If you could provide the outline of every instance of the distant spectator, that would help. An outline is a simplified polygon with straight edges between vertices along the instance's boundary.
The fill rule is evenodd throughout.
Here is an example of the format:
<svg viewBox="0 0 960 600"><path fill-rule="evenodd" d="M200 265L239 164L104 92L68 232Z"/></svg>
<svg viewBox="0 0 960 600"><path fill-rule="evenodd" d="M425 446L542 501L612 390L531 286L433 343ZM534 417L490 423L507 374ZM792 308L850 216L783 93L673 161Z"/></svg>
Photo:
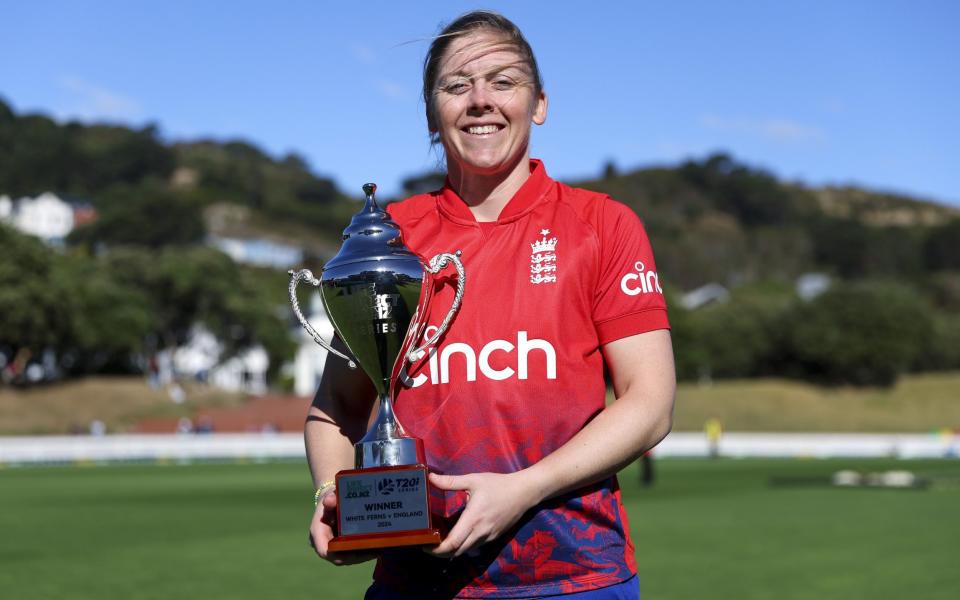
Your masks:
<svg viewBox="0 0 960 600"><path fill-rule="evenodd" d="M719 446L722 435L722 425L719 419L715 418L709 418L705 424L705 433L707 438L709 450L709 454L711 458L715 458L719 457Z"/></svg>
<svg viewBox="0 0 960 600"><path fill-rule="evenodd" d="M98 419L93 419L90 423L89 427L90 435L97 437L101 437L105 435L107 430L106 426L104 422Z"/></svg>
<svg viewBox="0 0 960 600"><path fill-rule="evenodd" d="M168 394L172 402L179 405L183 403L186 399L186 394L184 390L178 383L174 382L168 388Z"/></svg>
<svg viewBox="0 0 960 600"><path fill-rule="evenodd" d="M193 432L193 424L191 419L187 417L182 417L178 420L176 430L178 434L188 434Z"/></svg>
<svg viewBox="0 0 960 600"><path fill-rule="evenodd" d="M214 426L212 420L206 416L202 416L198 421L195 431L198 434L203 434L212 433L214 430Z"/></svg>
<svg viewBox="0 0 960 600"><path fill-rule="evenodd" d="M655 481L655 476L653 456L652 450L647 450L642 456L640 460L641 466L641 483L643 487L652 487Z"/></svg>
<svg viewBox="0 0 960 600"><path fill-rule="evenodd" d="M151 354L151 355L148 361L147 371L148 377L148 383L151 388L155 390L160 388L159 366L156 354Z"/></svg>

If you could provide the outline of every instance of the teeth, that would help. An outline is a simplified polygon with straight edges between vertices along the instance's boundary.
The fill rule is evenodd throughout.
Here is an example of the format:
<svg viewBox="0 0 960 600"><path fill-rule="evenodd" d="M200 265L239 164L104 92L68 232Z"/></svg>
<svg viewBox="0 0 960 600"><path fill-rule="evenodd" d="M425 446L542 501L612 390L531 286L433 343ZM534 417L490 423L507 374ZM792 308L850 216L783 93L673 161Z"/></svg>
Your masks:
<svg viewBox="0 0 960 600"><path fill-rule="evenodd" d="M488 125L484 126L477 126L469 127L468 130L469 133L479 135L488 134L496 132L498 129L496 125Z"/></svg>

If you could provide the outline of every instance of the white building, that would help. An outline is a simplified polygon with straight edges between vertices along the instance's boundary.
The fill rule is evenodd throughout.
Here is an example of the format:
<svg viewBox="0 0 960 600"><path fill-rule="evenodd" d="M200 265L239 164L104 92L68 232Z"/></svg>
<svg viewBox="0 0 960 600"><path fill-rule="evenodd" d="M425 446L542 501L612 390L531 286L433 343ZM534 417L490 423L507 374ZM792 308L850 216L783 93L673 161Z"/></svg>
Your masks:
<svg viewBox="0 0 960 600"><path fill-rule="evenodd" d="M269 358L265 349L259 345L250 347L229 358L222 360L223 344L203 324L195 324L189 333L187 343L173 351L172 363L173 371L179 375L205 380L216 387L230 391L240 391L252 394L263 394L267 392L266 375L269 365Z"/></svg>
<svg viewBox="0 0 960 600"><path fill-rule="evenodd" d="M722 303L727 301L729 297L729 293L725 287L716 283L710 283L683 294L680 300L681 305L688 310L694 310L712 303Z"/></svg>
<svg viewBox="0 0 960 600"><path fill-rule="evenodd" d="M267 393L266 374L269 364L269 357L264 347L259 345L245 349L236 355L213 367L210 372L209 383L219 388L234 391L243 391L250 394L261 395Z"/></svg>
<svg viewBox="0 0 960 600"><path fill-rule="evenodd" d="M804 300L811 300L825 292L830 288L832 282L829 276L823 273L818 273L813 272L806 273L797 278L795 285L797 294Z"/></svg>
<svg viewBox="0 0 960 600"><path fill-rule="evenodd" d="M252 238L251 239L210 236L208 240L209 244L219 249L232 258L235 262L277 268L288 268L303 262L303 251L298 247L264 239Z"/></svg>
<svg viewBox="0 0 960 600"><path fill-rule="evenodd" d="M305 329L297 324L299 346L295 356L293 372L294 378L294 393L299 396L313 396L317 390L327 357L328 352L315 342ZM324 309L319 293L311 294L310 308L306 315L307 320L323 339L328 342L333 338L334 328Z"/></svg>
<svg viewBox="0 0 960 600"><path fill-rule="evenodd" d="M38 237L51 244L62 244L67 236L74 228L74 211L72 206L53 193L47 192L34 198L24 197L12 201L9 196L0 196L0 220L8 223L22 232Z"/></svg>

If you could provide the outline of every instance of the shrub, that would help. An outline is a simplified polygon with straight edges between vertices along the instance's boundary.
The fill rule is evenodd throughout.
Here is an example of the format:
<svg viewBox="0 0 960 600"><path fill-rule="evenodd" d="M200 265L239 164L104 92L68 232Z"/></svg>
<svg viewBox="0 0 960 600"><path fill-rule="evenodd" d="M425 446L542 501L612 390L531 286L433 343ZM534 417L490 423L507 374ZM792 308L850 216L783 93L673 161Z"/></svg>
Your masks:
<svg viewBox="0 0 960 600"><path fill-rule="evenodd" d="M787 319L787 351L806 376L826 383L889 386L915 362L932 332L932 323L928 306L911 288L893 283L862 282L853 284L838 284L811 302L798 305Z"/></svg>

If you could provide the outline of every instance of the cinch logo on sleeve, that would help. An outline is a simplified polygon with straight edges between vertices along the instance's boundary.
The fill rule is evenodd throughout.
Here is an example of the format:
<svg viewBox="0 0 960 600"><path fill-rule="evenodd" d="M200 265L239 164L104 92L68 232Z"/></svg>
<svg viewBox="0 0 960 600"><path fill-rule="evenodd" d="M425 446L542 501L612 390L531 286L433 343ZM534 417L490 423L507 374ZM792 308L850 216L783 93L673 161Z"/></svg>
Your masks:
<svg viewBox="0 0 960 600"><path fill-rule="evenodd" d="M429 348L428 362L425 369L410 379L406 364L400 373L400 379L405 387L418 387L428 382L433 385L450 383L451 361L454 356L461 355L465 362L466 382L476 381L479 373L489 380L505 380L515 377L520 380L528 380L528 366L531 359L545 361L546 379L556 379L556 349L545 339L529 339L526 331L518 331L516 344L506 340L493 340L485 344L478 353L468 344L459 342L445 345L438 354L436 348ZM516 368L506 366L500 369L493 368L490 364L490 357L495 353L513 354L516 350ZM425 333L426 337L432 336L437 327L429 326ZM423 357L423 350L416 358Z"/></svg>
<svg viewBox="0 0 960 600"><path fill-rule="evenodd" d="M631 296L655 292L662 295L663 291L659 283L658 274L654 271L645 272L645 264L641 261L637 261L634 266L637 272L624 275L620 284L621 289L624 294Z"/></svg>

